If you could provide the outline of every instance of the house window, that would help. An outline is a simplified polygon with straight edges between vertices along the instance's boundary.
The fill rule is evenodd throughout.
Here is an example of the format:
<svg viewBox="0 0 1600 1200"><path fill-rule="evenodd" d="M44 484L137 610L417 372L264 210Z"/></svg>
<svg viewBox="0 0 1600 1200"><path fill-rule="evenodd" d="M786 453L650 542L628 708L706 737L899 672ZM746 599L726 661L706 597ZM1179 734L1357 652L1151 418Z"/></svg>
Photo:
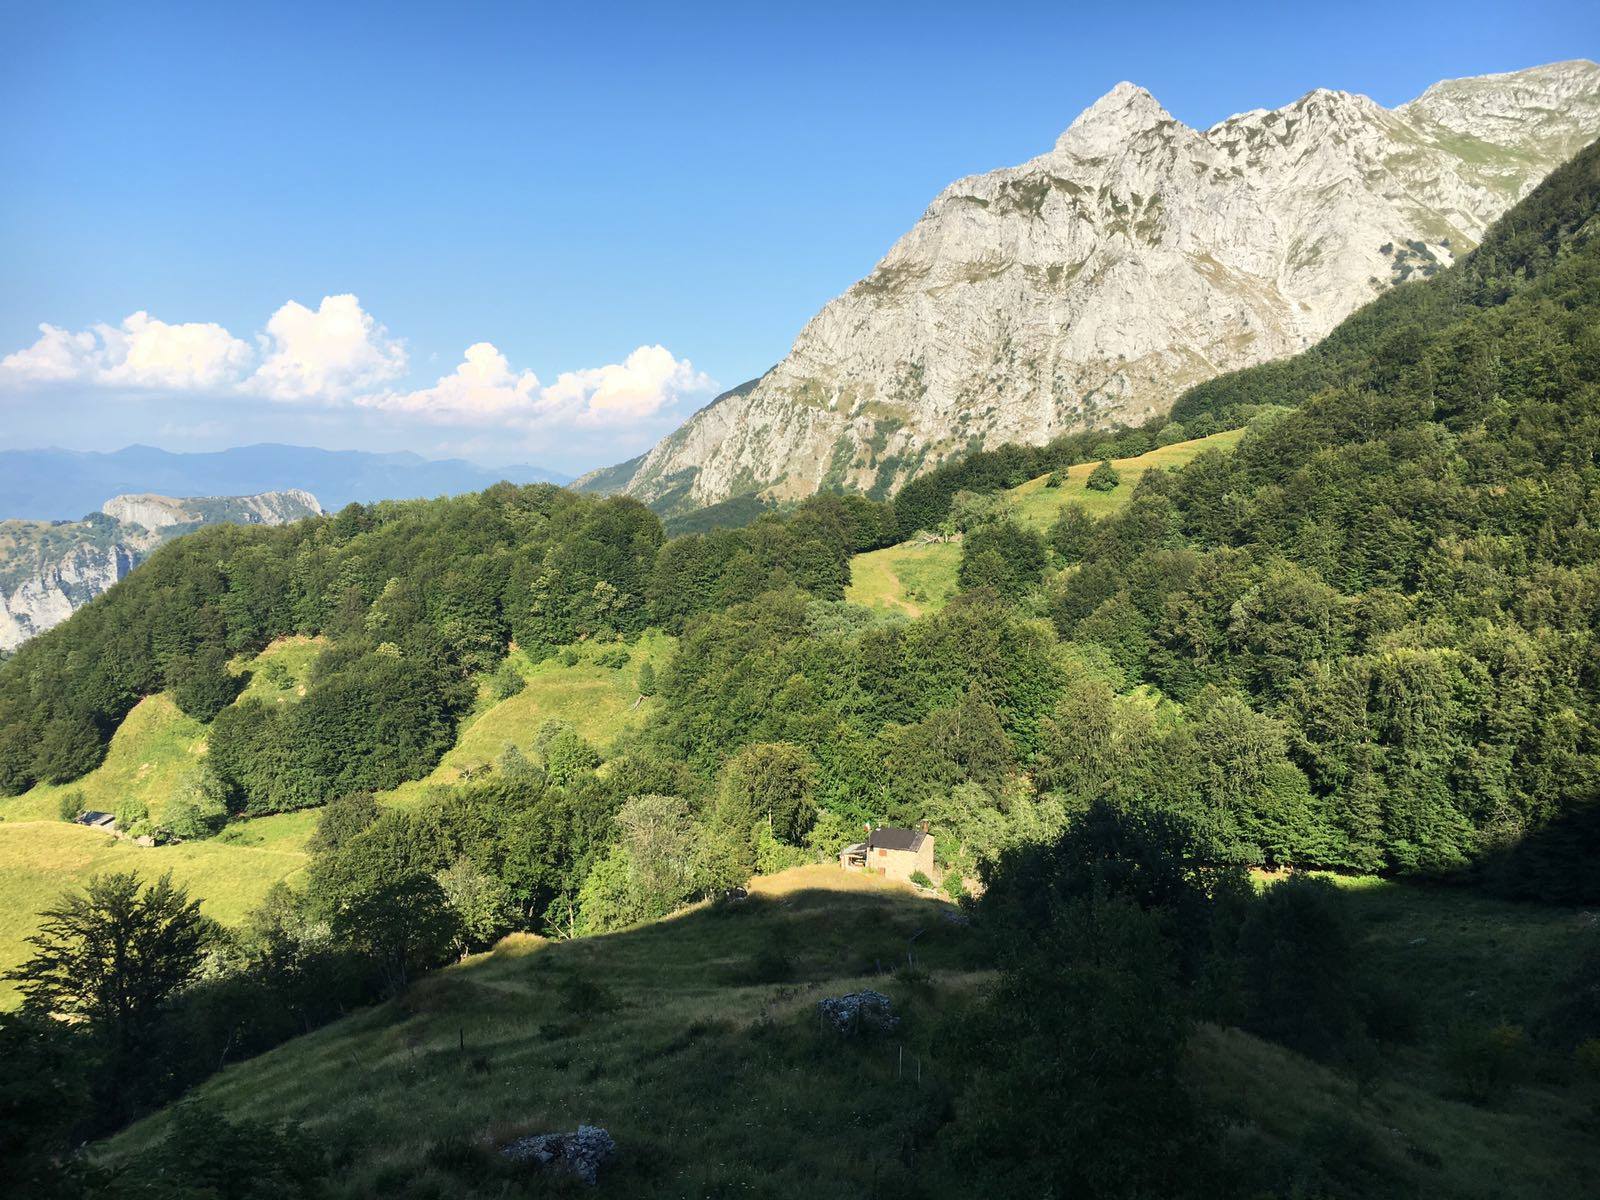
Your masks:
<svg viewBox="0 0 1600 1200"><path fill-rule="evenodd" d="M880 858L886 858L887 854L887 850L881 848L877 851Z"/></svg>

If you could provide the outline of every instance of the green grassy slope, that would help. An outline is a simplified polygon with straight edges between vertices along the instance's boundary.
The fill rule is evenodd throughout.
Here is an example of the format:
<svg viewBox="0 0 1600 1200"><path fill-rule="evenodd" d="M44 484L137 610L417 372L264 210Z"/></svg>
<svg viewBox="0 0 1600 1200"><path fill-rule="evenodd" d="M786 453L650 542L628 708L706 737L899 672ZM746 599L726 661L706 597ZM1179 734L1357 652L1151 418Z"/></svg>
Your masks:
<svg viewBox="0 0 1600 1200"><path fill-rule="evenodd" d="M232 823L215 839L181 845L144 848L59 819L60 796L81 791L85 807L111 811L125 798L143 799L157 820L173 788L204 756L206 727L184 715L166 693L142 700L118 729L104 764L68 785L40 785L19 796L0 799L0 973L26 959L25 938L37 929L37 913L95 874L111 870L134 870L148 879L170 869L215 919L230 924L242 918L276 881L293 879L306 863L305 847L321 810L305 810ZM456 745L426 779L407 783L380 798L386 803L405 804L420 800L432 785L458 782L466 771L491 765L509 741L526 749L545 719L566 720L602 751L649 716L652 701L639 701L636 678L645 660L660 670L675 640L663 634L647 634L631 647L628 665L617 669L596 665L594 647L580 649L580 662L567 668L554 659L531 665L519 651L512 658L528 681L524 691L498 704L485 695L478 710L464 722ZM316 639L290 638L277 642L248 664L254 673L245 694L291 704L301 693L310 665L323 646ZM11 1007L17 998L8 985L0 984L0 1009ZM275 660L284 668L270 677L265 665Z"/></svg>
<svg viewBox="0 0 1600 1200"><path fill-rule="evenodd" d="M851 562L851 578L844 597L850 603L917 616L940 609L956 590L962 550L958 542L909 542L855 555ZM1113 465L1122 474L1122 485L1110 492L1090 491L1084 484L1097 463L1086 463L1071 467L1062 486L1047 488L1048 475L1038 477L1007 491L1021 522L1041 531L1047 530L1065 506L1076 505L1097 518L1118 511L1129 501L1138 478L1145 470L1167 470L1184 466L1205 450L1231 451L1242 438L1245 430L1237 429L1168 446L1134 457L1116 460Z"/></svg>
<svg viewBox="0 0 1600 1200"><path fill-rule="evenodd" d="M465 1194L447 1174L424 1164L430 1148L446 1141L602 1124L620 1143L619 1162L602 1187L610 1194L650 1196L860 1196L872 1194L874 1178L899 1171L900 1150L933 1094L938 1062L932 1026L942 998L970 990L973 977L960 970L966 931L939 919L940 902L817 866L759 882L753 900L726 910L700 910L617 934L565 943L514 939L497 951L423 979L399 1000L333 1025L226 1072L201 1089L204 1097L238 1113L296 1119L354 1153L336 1195L389 1194L403 1180L416 1195L437 1175L438 1195ZM904 1039L846 1045L816 1025L814 1000L864 986L895 987L874 976L878 963L903 962L909 938L921 928L917 955L939 983L927 1001L912 1005ZM762 950L785 946L793 977L762 982L752 974ZM110 1144L110 1157L149 1143L163 1128L160 1114ZM823 890L838 880L851 891Z"/></svg>
<svg viewBox="0 0 1600 1200"><path fill-rule="evenodd" d="M939 609L955 591L961 556L960 544L952 542L906 543L855 555L851 562L851 579L844 595L848 602L869 607L898 611L914 617Z"/></svg>
<svg viewBox="0 0 1600 1200"><path fill-rule="evenodd" d="M148 879L170 870L176 880L202 901L202 911L225 925L237 922L280 880L291 879L305 866L304 830L285 831L283 817L242 823L231 838L160 847L140 847L100 831L55 820L8 820L0 824L0 973L19 964L29 956L25 939L38 929L37 913L55 903L64 891L104 872L133 870ZM0 981L0 1008L11 1008L18 1000L12 984Z"/></svg>
<svg viewBox="0 0 1600 1200"><path fill-rule="evenodd" d="M56 820L63 794L82 793L84 808L112 811L125 799L142 799L149 805L153 817L158 818L166 798L181 779L198 764L205 750L205 726L182 713L168 693L145 698L129 714L115 734L103 763L83 777L63 785L40 784L21 795L0 799L0 820Z"/></svg>
<svg viewBox="0 0 1600 1200"><path fill-rule="evenodd" d="M295 636L278 639L251 660L237 662L230 668L236 672L249 669L252 676L241 697L290 702L303 696L312 664L328 643L325 638Z"/></svg>
<svg viewBox="0 0 1600 1200"><path fill-rule="evenodd" d="M334 1194L500 1195L504 1181L461 1171L481 1146L521 1134L600 1123L619 1141L619 1160L602 1186L609 1195L817 1197L928 1193L929 1134L948 1096L940 1026L986 983L972 932L941 920L938 902L820 865L757 881L748 905L700 910L617 934L555 945L527 937L417 982L406 995L227 1070L199 1091L234 1116L304 1122L346 1160ZM1579 913L1509 906L1453 893L1370 883L1353 897L1368 948L1420 1006L1425 1027L1419 1045L1388 1057L1383 1078L1359 1102L1349 1078L1237 1030L1203 1026L1190 1051L1191 1082L1231 1123L1228 1135L1253 1162L1293 1159L1310 1148L1337 1167L1346 1158L1328 1139L1351 1146L1350 1160L1377 1162L1386 1186L1341 1193L1488 1198L1578 1196L1600 1166L1600 1144L1582 1133L1583 1110L1559 1084L1535 1080L1494 1106L1475 1108L1453 1098L1436 1065L1441 1031L1458 1005L1530 1023L1546 1000L1547 965L1588 931ZM891 1040L848 1043L817 1027L815 1000L867 985L889 993L907 1019ZM152 1144L166 1120L158 1113L102 1148L109 1160ZM878 973L903 961L909 938L920 928L915 951L928 983ZM789 961L789 977L761 965L773 947ZM1485 982L1472 972L1491 960L1500 964Z"/></svg>
<svg viewBox="0 0 1600 1200"><path fill-rule="evenodd" d="M1020 485L1007 493L1015 502L1019 518L1026 524L1043 531L1051 525L1065 505L1076 505L1098 518L1120 510L1128 501L1139 476L1146 470L1168 470L1183 467L1205 450L1231 451L1243 437L1244 429L1235 429L1157 449L1139 456L1115 460L1112 465L1121 475L1121 485L1110 492L1091 491L1086 486L1087 478L1099 463L1083 463L1069 468L1062 486L1047 488L1048 475L1041 476Z"/></svg>
<svg viewBox="0 0 1600 1200"><path fill-rule="evenodd" d="M494 763L509 742L526 751L543 722L554 719L569 723L603 754L624 732L641 727L652 710L654 701L640 699L637 687L639 669L648 660L659 673L676 640L665 634L647 633L629 648L629 662L619 669L600 666L594 660L601 647L579 647L579 662L569 667L552 658L533 664L518 650L509 658L527 683L523 691L504 701L490 704L487 696L481 697L479 709L462 724L456 744L425 779L407 782L379 797L382 802L407 803L421 798L431 786L453 783Z"/></svg>

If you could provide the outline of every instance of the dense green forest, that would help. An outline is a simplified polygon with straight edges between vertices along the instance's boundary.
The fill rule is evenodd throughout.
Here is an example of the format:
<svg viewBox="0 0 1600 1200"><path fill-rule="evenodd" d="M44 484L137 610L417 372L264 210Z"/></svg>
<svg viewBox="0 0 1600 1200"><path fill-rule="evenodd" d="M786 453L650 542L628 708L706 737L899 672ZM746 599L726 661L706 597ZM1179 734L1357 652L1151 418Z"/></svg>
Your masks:
<svg viewBox="0 0 1600 1200"><path fill-rule="evenodd" d="M1353 961L1334 888L1300 879L1252 897L1245 868L1322 868L1446 880L1549 901L1600 902L1596 799L1600 666L1600 148L1590 147L1497 224L1477 251L1432 279L1395 288L1304 355L1203 384L1152 425L976 454L911 483L891 503L829 494L738 528L666 536L658 518L636 502L503 484L474 497L362 507L280 529L219 526L169 544L119 586L0 665L0 790L81 777L138 698L170 688L185 711L209 723L208 788L226 817L323 806L307 883L278 890L241 931L209 930L131 1005L88 990L70 949L99 921L185 932L198 921L179 893L114 876L52 914L21 980L29 1011L3 1029L10 1053L52 1062L66 1039L92 1046L94 1069L65 1088L35 1136L45 1143L109 1130L237 1059L409 985L417 973L524 929L561 937L619 929L843 846L868 822L931 821L947 893L976 891L999 991L950 1033L969 1063L942 1155L980 1194L1209 1195L1236 1186L1238 1170L1173 1071L1196 1018L1224 1020L1359 1073L1405 1023ZM370 794L427 774L513 644L536 660L581 642L623 642L654 626L679 635L670 663L642 685L659 705L607 758L556 722L508 748L489 774L405 807L379 807ZM1098 522L1069 506L1045 537L1014 520L1000 489L1081 462L1119 458L1248 421L1238 451L1095 486L1131 489L1128 506ZM943 610L911 621L843 603L852 554L936 529L962 535L961 593ZM231 661L290 633L327 638L301 702L274 707L247 697ZM1560 1026L1564 1049L1600 1031L1585 1017ZM1071 1150L1030 1158L1067 1121ZM39 1019L50 1010L83 1018L70 1034ZM1291 981L1326 971L1327 988L1307 997ZM1062 977L1074 959L1096 962L1098 975ZM1127 1130L1149 1119L1163 1153ZM1141 1084L1119 1092L1106 1065Z"/></svg>

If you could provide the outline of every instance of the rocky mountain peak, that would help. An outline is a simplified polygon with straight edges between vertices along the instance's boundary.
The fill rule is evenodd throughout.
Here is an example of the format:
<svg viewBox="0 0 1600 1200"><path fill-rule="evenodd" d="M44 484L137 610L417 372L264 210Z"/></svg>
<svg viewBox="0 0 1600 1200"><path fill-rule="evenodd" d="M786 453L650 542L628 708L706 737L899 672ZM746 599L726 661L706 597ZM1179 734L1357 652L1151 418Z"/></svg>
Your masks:
<svg viewBox="0 0 1600 1200"><path fill-rule="evenodd" d="M1109 152L1139 133L1174 120L1149 91L1125 80L1119 83L1077 117L1057 141L1055 151L1087 156Z"/></svg>
<svg viewBox="0 0 1600 1200"><path fill-rule="evenodd" d="M1165 410L1184 389L1209 377L1303 349L1384 288L1433 273L1476 244L1490 223L1600 132L1600 67L1574 62L1435 85L1411 103L1388 109L1358 93L1317 87L1284 107L1241 112L1200 133L1175 120L1146 89L1122 82L1088 108L1046 153L1018 166L969 177L947 187L869 275L822 309L801 331L789 355L758 381L718 399L636 462L595 474L578 486L625 490L669 513L752 492L783 500L838 486L885 495L921 472L974 446L1013 441L1037 443L1071 430L1137 421Z"/></svg>

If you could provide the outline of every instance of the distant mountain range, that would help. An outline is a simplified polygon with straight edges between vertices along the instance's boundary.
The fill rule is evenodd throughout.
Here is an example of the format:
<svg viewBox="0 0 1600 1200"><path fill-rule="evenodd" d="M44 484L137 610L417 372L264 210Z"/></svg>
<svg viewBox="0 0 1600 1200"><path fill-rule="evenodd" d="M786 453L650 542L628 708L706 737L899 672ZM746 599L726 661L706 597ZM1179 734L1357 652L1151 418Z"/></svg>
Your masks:
<svg viewBox="0 0 1600 1200"><path fill-rule="evenodd" d="M801 332L788 356L761 378L721 396L643 456L580 478L580 489L625 492L672 516L742 495L780 501L838 487L885 495L944 460L1007 441L1042 444L1063 432L1137 422L1167 410L1183 389L1216 375L1302 350L1393 284L1433 274L1476 245L1491 222L1600 133L1600 66L1576 60L1510 73L1447 81L1390 110L1361 95L1319 88L1281 109L1244 112L1201 132L1177 121L1142 88L1120 84L1075 120L1050 151L1021 165L959 180L947 187L869 275L827 305Z"/></svg>
<svg viewBox="0 0 1600 1200"><path fill-rule="evenodd" d="M228 496L297 490L313 493L328 512L350 503L425 497L477 491L503 479L518 484L541 482L568 483L571 477L528 464L492 469L460 459L429 460L411 452L385 453L328 450L273 444L259 444L213 452L179 453L136 444L114 452L82 452L59 449L0 450L0 518L35 520L72 520L98 510L108 496L132 493L156 493L168 496Z"/></svg>

